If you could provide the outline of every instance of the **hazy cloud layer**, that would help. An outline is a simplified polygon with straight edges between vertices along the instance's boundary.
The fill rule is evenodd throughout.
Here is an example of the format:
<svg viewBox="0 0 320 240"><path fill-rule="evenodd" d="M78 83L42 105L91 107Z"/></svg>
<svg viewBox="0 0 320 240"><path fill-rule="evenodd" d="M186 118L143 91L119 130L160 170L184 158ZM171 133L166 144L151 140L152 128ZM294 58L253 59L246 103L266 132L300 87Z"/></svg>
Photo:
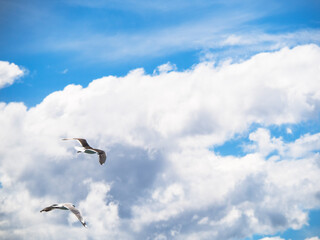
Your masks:
<svg viewBox="0 0 320 240"><path fill-rule="evenodd" d="M261 53L246 61L231 64L227 62L216 65L211 62L203 62L183 72L178 72L171 63L158 68L153 75L146 75L142 69L133 70L123 77L110 76L92 81L88 86L70 85L47 96L38 106L28 109L21 103L0 104L0 123L2 127L0 151L0 181L2 185L0 199L0 236L7 239L39 239L62 238L67 235L71 239L167 239L241 239L256 233L270 234L290 228L298 229L308 222L308 210L319 207L320 178L319 133L303 135L293 142L286 142L280 137L273 137L267 127L271 125L299 124L318 116L320 112L320 48L315 45L305 45L270 53ZM250 143L243 147L246 153L243 157L221 156L208 149L229 141L236 134L247 135ZM105 166L99 165L97 156L78 154L73 148L78 142L60 140L64 137L86 137L91 146L108 150L108 158ZM39 214L39 209L56 202L72 202L80 209L88 223L88 229L84 229L71 213L60 211ZM260 124L260 128L249 133L251 124Z"/></svg>
<svg viewBox="0 0 320 240"><path fill-rule="evenodd" d="M10 53L23 53L28 56L47 54L55 56L64 56L61 62L68 65L72 64L105 63L115 65L137 61L148 62L148 59L157 59L181 53L187 54L192 52L202 58L214 57L219 59L231 56L249 57L261 51L278 50L283 47L288 46L292 47L301 44L319 43L319 29L317 23L319 19L315 16L316 12L310 10L318 8L316 1L290 2L290 11L287 7L288 2L267 1L254 4L250 1L229 1L213 0L183 1L179 0L171 1L138 1L127 0L123 1L79 0L57 1L41 1L37 0L27 1L14 0L2 2L2 10L4 43L13 44ZM15 38L11 29L5 22L11 22L16 31L24 31L29 28L24 38ZM269 21L275 16L281 16L282 21ZM298 17L304 12L306 17ZM5 47L4 53L8 51Z"/></svg>
<svg viewBox="0 0 320 240"><path fill-rule="evenodd" d="M123 33L118 33L115 35L93 33L68 37L62 40L54 37L44 44L44 51L55 51L72 52L78 54L82 57L91 61L119 60L137 58L147 58L151 56L161 56L187 51L201 50L199 56L201 59L220 58L226 58L230 56L250 56L262 51L278 50L286 46L294 47L298 44L305 44L314 43L319 44L320 31L316 29L299 30L286 33L269 33L263 30L238 30L239 27L252 20L256 16L248 15L236 15L233 12L228 19L220 18L207 18L197 22L193 23L188 22L182 25L174 26L167 26L166 28L154 29L147 32Z"/></svg>

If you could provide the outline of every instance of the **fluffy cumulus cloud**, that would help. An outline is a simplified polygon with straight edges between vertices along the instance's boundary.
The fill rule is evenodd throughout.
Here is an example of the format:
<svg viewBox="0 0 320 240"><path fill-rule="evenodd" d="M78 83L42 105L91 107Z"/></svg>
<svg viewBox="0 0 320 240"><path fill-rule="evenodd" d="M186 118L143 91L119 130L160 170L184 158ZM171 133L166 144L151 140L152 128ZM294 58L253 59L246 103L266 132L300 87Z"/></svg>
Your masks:
<svg viewBox="0 0 320 240"><path fill-rule="evenodd" d="M320 133L305 134L290 142L272 135L268 126L288 124L292 126L314 119L320 114L320 48L316 45L305 45L269 53L261 53L244 62L216 64L209 62L202 62L183 72L177 71L171 64L163 65L152 75L145 74L143 69L135 69L123 77L108 76L93 81L86 87L71 85L49 95L37 106L27 109L23 103L0 104L0 123L2 127L0 151L0 181L2 185L0 199L0 236L6 239L42 239L67 236L72 239L240 239L256 234L274 234L289 228L298 229L308 223L308 210L320 207L320 154ZM100 166L96 155L77 154L73 147L78 143L74 141L60 141L64 137L84 137L94 147L107 150L108 156L106 165ZM243 156L221 156L212 149L240 134L248 137ZM84 228L71 213L57 210L40 214L39 209L57 202L72 202L79 208L88 224L88 229ZM252 130L251 126L259 124L259 128Z"/></svg>
<svg viewBox="0 0 320 240"><path fill-rule="evenodd" d="M0 88L2 88L9 85L12 85L16 79L17 80L19 77L23 76L24 72L23 70L13 63L10 63L6 61L0 61Z"/></svg>

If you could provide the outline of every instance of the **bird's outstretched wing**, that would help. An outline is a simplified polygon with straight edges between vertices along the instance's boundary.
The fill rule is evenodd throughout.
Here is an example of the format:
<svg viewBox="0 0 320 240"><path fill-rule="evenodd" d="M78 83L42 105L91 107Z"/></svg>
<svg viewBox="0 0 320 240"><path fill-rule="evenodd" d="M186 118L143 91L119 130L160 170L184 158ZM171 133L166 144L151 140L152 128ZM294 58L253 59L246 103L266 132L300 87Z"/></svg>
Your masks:
<svg viewBox="0 0 320 240"><path fill-rule="evenodd" d="M86 139L78 138L74 138L74 139L79 141L79 142L82 146L82 147L86 148L87 147L91 148L87 142Z"/></svg>
<svg viewBox="0 0 320 240"><path fill-rule="evenodd" d="M107 157L107 156L105 152L105 151L98 149L91 149L94 150L99 156L99 161L102 166L105 162Z"/></svg>
<svg viewBox="0 0 320 240"><path fill-rule="evenodd" d="M86 139L80 138L64 138L61 140L76 140L83 146L81 147L87 148L91 148L87 142Z"/></svg>
<svg viewBox="0 0 320 240"><path fill-rule="evenodd" d="M102 150L100 154L100 152L98 153L99 155L99 161L102 166L105 162L107 157L107 156L105 152L103 151Z"/></svg>
<svg viewBox="0 0 320 240"><path fill-rule="evenodd" d="M86 223L83 218L81 214L78 209L77 209L71 204L68 203L64 204L65 207L69 209L72 213L74 213L79 220L85 228L86 227L87 227Z"/></svg>
<svg viewBox="0 0 320 240"><path fill-rule="evenodd" d="M44 212L43 211L47 212L52 210L55 208L52 206L48 206L50 207L47 207L41 210L40 212Z"/></svg>

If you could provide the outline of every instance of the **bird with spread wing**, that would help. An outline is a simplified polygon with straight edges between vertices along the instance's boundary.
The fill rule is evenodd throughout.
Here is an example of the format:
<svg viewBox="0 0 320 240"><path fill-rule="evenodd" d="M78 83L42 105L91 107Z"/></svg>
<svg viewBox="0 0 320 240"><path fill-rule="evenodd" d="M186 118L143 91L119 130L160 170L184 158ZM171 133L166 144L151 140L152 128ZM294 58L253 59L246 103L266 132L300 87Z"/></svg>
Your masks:
<svg viewBox="0 0 320 240"><path fill-rule="evenodd" d="M102 166L105 163L107 156L105 152L105 151L99 149L93 148L87 143L86 139L80 138L65 138L61 140L76 140L80 143L82 147L77 147L76 145L75 149L76 149L78 153L81 152L89 154L98 154L99 156L99 161Z"/></svg>
<svg viewBox="0 0 320 240"><path fill-rule="evenodd" d="M71 203L61 203L59 204L54 204L41 210L40 212L44 212L42 211L48 212L55 209L68 210L69 210L76 215L76 216L85 228L87 225L78 209L76 209L74 205Z"/></svg>

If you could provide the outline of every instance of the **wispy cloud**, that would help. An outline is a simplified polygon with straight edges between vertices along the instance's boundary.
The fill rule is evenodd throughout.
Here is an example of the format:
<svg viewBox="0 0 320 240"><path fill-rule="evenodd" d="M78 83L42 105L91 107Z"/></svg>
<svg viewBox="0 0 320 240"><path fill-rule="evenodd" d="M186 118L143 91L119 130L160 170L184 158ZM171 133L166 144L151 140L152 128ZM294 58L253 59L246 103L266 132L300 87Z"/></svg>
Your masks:
<svg viewBox="0 0 320 240"><path fill-rule="evenodd" d="M187 10L201 8L205 8L215 6L225 6L237 3L235 1L229 1L227 4L225 1L217 0L210 1L206 0L197 0L199 1L193 0L188 1L178 0L160 0L150 1L144 0L140 1L126 0L121 2L114 0L94 0L90 1L86 0L67 0L66 2L71 5L80 6L91 8L104 8L119 9L128 11L139 12L148 10L149 11L171 12L172 11L176 12L180 10Z"/></svg>
<svg viewBox="0 0 320 240"><path fill-rule="evenodd" d="M319 43L319 29L305 28L283 31L277 31L281 26L263 23L263 19L273 14L283 11L283 5L276 2L264 6L247 1L241 3L233 1L227 3L220 1L166 1L166 4L161 1L142 1L138 3L130 0L120 4L116 1L70 1L66 3L59 2L48 4L36 4L32 7L22 2L16 2L14 7L8 8L6 12L18 11L18 22L31 29L32 35L20 44L15 44L21 46L20 51L32 53L42 53L69 54L72 58L87 61L97 62L114 61L122 62L134 59L147 59L160 57L178 53L194 51L199 53L201 59L204 59L213 52L215 55L233 57L237 55L245 55L250 56L256 52L274 50L287 46L295 46L299 44ZM56 7L67 7L72 13L72 17L56 12ZM120 19L113 14L114 9L122 12L124 17ZM45 28L36 24L44 19L47 27ZM93 13L101 14L101 18L97 19ZM82 16L81 11L85 12L89 17ZM28 15L23 9L27 8Z"/></svg>
<svg viewBox="0 0 320 240"><path fill-rule="evenodd" d="M67 69L65 69L60 73L64 74L68 73L69 70Z"/></svg>
<svg viewBox="0 0 320 240"><path fill-rule="evenodd" d="M67 51L74 52L86 58L103 60L104 59L111 60L118 59L135 58L160 56L185 51L206 49L215 47L219 48L228 44L225 40L229 37L228 33L236 31L237 26L254 19L256 16L248 14L239 14L235 16L232 12L228 17L220 16L212 17L201 19L195 22L188 22L173 26L163 27L146 31L139 31L132 33L103 34L103 33L88 32L84 35L76 35L64 38L62 41L58 39L53 39L46 43L44 51ZM242 40L240 43L244 43Z"/></svg>
<svg viewBox="0 0 320 240"><path fill-rule="evenodd" d="M320 30L316 29L307 29L284 33L269 33L262 30L256 31L251 31L249 27L245 30L239 30L238 27L255 19L258 16L245 14L236 16L230 16L228 20L224 18L213 18L203 19L195 23L187 23L160 29L156 29L145 32L108 34L104 34L88 33L84 36L77 36L66 38L61 41L58 39L52 39L45 44L45 51L51 51L72 52L86 60L91 59L92 61L119 60L125 61L136 58L151 58L189 51L196 51L200 53L199 57L202 59L209 53L213 53L214 56L226 57L243 56L250 56L258 52L279 50L284 47L293 47L300 44L320 43Z"/></svg>

